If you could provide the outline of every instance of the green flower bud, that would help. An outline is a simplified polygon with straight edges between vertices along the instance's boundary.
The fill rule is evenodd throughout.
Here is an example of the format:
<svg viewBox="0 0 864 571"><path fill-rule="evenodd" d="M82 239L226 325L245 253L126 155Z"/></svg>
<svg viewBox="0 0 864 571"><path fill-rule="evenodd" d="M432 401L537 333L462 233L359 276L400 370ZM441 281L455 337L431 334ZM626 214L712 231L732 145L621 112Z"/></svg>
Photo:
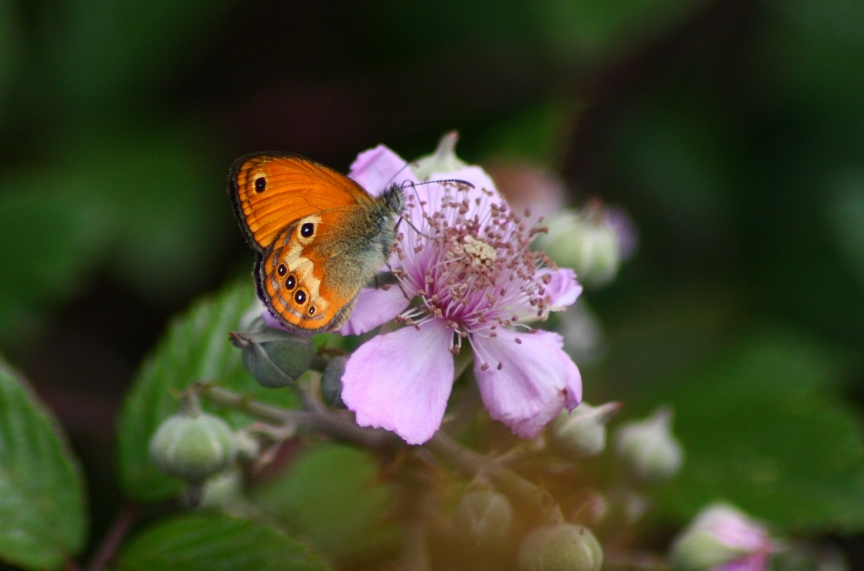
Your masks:
<svg viewBox="0 0 864 571"><path fill-rule="evenodd" d="M510 503L506 496L490 489L479 489L468 492L464 495L456 508L455 519L456 530L460 538L470 545L481 548L490 549L500 545L510 532L513 518L513 511Z"/></svg>
<svg viewBox="0 0 864 571"><path fill-rule="evenodd" d="M199 484L207 478L224 470L235 461L236 447L233 432L226 422L216 416L205 413L190 414L181 412L166 419L161 425L151 439L149 448L151 457L159 470L168 475L182 479L192 484Z"/></svg>
<svg viewBox="0 0 864 571"><path fill-rule="evenodd" d="M459 137L457 132L453 131L444 135L440 140L438 146L433 154L424 156L414 162L417 164L413 168L415 176L420 180L425 180L434 173L444 173L453 172L470 166L455 155L455 147Z"/></svg>
<svg viewBox="0 0 864 571"><path fill-rule="evenodd" d="M311 337L265 326L260 318L253 325L249 332L230 332L232 343L242 350L242 359L245 367L256 380L264 387L275 388L283 387L294 383L298 377L308 369L314 356L314 349Z"/></svg>
<svg viewBox="0 0 864 571"><path fill-rule="evenodd" d="M614 279L620 267L622 256L618 233L612 223L607 210L597 204L590 204L581 211L570 210L549 216L546 224L548 232L537 237L534 247L543 251L560 266L573 268L580 283L590 287L599 287L605 285Z"/></svg>
<svg viewBox="0 0 864 571"><path fill-rule="evenodd" d="M348 358L347 356L337 356L330 360L327 364L322 375L321 386L322 399L329 405L339 408L347 408L341 398L342 386L342 378Z"/></svg>
<svg viewBox="0 0 864 571"><path fill-rule="evenodd" d="M654 484L667 481L678 472L683 462L683 449L671 430L672 411L662 407L646 420L626 423L619 428L616 435L616 452L625 469L636 479L645 483Z"/></svg>
<svg viewBox="0 0 864 571"><path fill-rule="evenodd" d="M600 571L603 561L603 552L600 543L588 528L574 524L564 524L562 525L539 528L530 533L524 540L519 553L519 571Z"/></svg>
<svg viewBox="0 0 864 571"><path fill-rule="evenodd" d="M208 508L219 509L223 511L228 511L234 506L243 501L243 491L244 481L242 473L239 469L229 469L212 478L208 479L203 487L203 497L198 502L193 504Z"/></svg>
<svg viewBox="0 0 864 571"><path fill-rule="evenodd" d="M583 402L571 412L563 411L552 421L547 432L547 438L552 448L565 457L576 459L597 455L604 450L606 443L606 425L622 407L621 403L612 402L596 407L591 406Z"/></svg>

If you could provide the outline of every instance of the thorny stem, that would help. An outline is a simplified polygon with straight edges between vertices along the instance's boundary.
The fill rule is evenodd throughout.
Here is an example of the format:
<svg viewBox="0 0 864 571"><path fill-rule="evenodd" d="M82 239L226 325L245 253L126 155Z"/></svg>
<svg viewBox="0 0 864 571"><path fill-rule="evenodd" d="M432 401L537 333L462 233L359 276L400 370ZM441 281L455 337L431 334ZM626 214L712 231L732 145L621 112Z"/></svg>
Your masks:
<svg viewBox="0 0 864 571"><path fill-rule="evenodd" d="M244 396L208 383L198 382L189 387L193 390L217 403L234 407L264 420L278 424L295 425L299 431L325 433L339 439L382 452L391 452L402 447L404 443L396 436L386 430L361 428L340 414L328 411L290 410L252 400Z"/></svg>
<svg viewBox="0 0 864 571"><path fill-rule="evenodd" d="M390 455L406 446L404 442L392 433L379 429L361 428L346 416L326 410L309 411L301 410L290 410L252 400L244 396L208 383L199 382L192 385L191 389L219 404L228 405L270 422L296 426L299 431L321 433ZM489 478L506 493L519 501L535 507L540 513L545 523L549 525L563 523L564 519L559 507L550 494L519 475L514 471L489 457L464 448L440 430L424 447L461 471L472 476L482 475Z"/></svg>

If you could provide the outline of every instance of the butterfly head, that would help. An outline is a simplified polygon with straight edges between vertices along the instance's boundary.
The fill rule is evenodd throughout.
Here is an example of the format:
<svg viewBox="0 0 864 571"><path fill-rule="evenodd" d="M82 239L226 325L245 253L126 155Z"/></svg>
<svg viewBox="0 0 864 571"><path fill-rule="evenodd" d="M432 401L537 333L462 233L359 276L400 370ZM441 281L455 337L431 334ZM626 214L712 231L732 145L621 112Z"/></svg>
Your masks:
<svg viewBox="0 0 864 571"><path fill-rule="evenodd" d="M384 204L394 215L401 216L405 207L405 200L402 187L394 183L384 192L382 196Z"/></svg>

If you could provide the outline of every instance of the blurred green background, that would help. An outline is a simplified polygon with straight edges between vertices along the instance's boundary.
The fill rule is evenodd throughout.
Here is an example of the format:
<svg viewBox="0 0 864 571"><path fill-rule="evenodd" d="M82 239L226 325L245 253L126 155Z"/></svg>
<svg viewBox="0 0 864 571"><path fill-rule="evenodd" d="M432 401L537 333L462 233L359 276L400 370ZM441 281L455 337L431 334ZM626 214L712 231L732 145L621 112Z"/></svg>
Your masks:
<svg viewBox="0 0 864 571"><path fill-rule="evenodd" d="M683 522L701 504L722 495L786 533L833 538L862 566L861 532L864 527L864 448L861 430L864 364L864 6L860 0L548 0L313 3L212 1L0 0L0 351L25 371L71 435L87 467L97 535L119 494L110 474L115 412L138 363L159 337L168 318L201 294L251 270L252 259L233 220L224 188L228 166L238 154L273 149L302 153L344 171L358 151L383 142L408 159L430 151L445 130L461 131L460 155L470 162L528 160L563 176L575 205L594 195L626 209L639 227L640 249L612 286L585 295L606 330L606 360L583 368L587 399L624 401L626 417L645 414L659 404L672 404L689 460L679 482L655 498L668 521Z"/></svg>

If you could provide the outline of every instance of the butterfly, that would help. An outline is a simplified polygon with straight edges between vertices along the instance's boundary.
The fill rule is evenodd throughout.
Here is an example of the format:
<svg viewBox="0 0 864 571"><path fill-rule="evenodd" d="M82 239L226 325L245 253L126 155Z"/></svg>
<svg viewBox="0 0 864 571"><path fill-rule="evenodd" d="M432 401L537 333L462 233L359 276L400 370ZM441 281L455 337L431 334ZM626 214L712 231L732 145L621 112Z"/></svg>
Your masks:
<svg viewBox="0 0 864 571"><path fill-rule="evenodd" d="M259 297L280 323L290 330L314 333L335 330L344 324L354 307L360 290L386 262L396 237L396 219L403 213L404 197L400 185L392 184L380 196L374 197L348 177L310 159L295 154L259 153L238 158L230 170L228 189L237 219L257 257L254 273Z"/></svg>

